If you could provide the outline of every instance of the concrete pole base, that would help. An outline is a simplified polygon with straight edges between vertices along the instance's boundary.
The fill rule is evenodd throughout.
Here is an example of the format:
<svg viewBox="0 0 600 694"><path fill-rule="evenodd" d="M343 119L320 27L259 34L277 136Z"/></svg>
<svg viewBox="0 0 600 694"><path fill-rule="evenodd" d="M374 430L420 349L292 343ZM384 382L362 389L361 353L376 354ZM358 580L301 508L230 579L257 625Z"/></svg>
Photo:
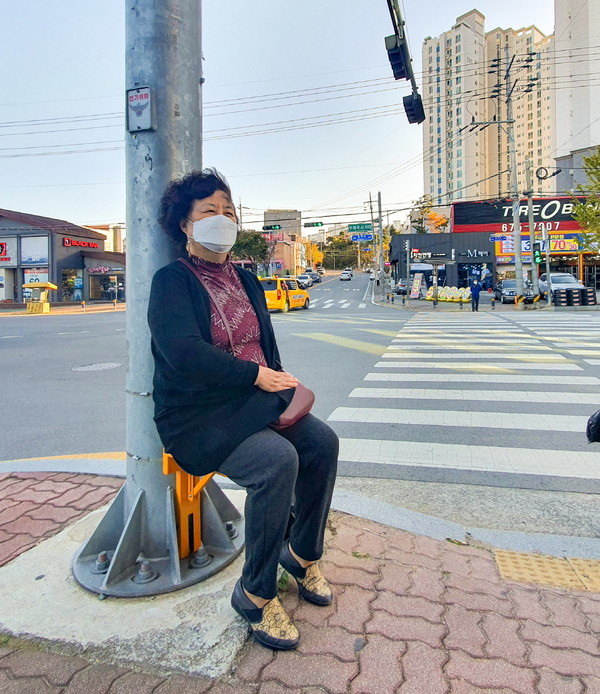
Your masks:
<svg viewBox="0 0 600 694"><path fill-rule="evenodd" d="M157 556L145 556L144 539L147 533L145 518L154 511L146 506L144 490L138 492L128 516L125 515L126 485L122 488L93 534L80 548L73 559L73 575L83 588L102 596L123 597L139 597L172 592L199 582L213 575L232 562L245 547L244 519L214 480L210 480L201 494L201 547L197 553L180 559L177 537L175 504L173 489L167 486L166 510L167 514L164 544Z"/></svg>

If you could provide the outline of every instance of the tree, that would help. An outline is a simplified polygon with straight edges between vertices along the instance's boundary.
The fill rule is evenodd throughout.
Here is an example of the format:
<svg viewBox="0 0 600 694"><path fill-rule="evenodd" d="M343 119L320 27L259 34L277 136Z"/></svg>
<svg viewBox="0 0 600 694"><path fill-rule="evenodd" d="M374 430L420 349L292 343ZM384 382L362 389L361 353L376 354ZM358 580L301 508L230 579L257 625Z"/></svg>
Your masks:
<svg viewBox="0 0 600 694"><path fill-rule="evenodd" d="M425 216L425 223L431 233L440 233L445 230L449 223L449 219L445 215L437 213L432 210L428 212Z"/></svg>
<svg viewBox="0 0 600 694"><path fill-rule="evenodd" d="M318 248L317 244L313 243L307 239L302 239L301 243L302 242L305 247L305 256L307 260L307 264L311 265L312 268L315 265L321 265L324 257L324 253Z"/></svg>
<svg viewBox="0 0 600 694"><path fill-rule="evenodd" d="M346 266L353 266L356 262L357 256L355 243L351 241L342 234L334 237L328 237L326 245L324 249L324 256L323 263L324 267L331 269L342 268Z"/></svg>
<svg viewBox="0 0 600 694"><path fill-rule="evenodd" d="M584 201L575 199L573 216L579 224L582 230L582 250L589 250L597 253L600 246L600 146L595 153L584 158L584 168L588 182L582 185L578 185L577 190L588 198Z"/></svg>
<svg viewBox="0 0 600 694"><path fill-rule="evenodd" d="M269 250L269 245L260 232L248 231L240 231L231 252L234 259L239 260L249 260L252 264L252 268L256 273L256 267L258 263L264 263L267 257Z"/></svg>
<svg viewBox="0 0 600 694"><path fill-rule="evenodd" d="M411 203L413 204L413 208L411 212L411 224L416 233L427 233L428 229L426 223L427 215L430 215L433 205L433 198L429 195L426 194Z"/></svg>

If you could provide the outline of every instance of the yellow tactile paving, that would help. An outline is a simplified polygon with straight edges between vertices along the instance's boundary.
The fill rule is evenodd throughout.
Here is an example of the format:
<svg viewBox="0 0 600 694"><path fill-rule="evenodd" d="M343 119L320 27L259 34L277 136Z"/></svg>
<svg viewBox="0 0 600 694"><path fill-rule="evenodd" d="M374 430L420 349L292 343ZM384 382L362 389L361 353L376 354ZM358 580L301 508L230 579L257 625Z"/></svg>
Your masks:
<svg viewBox="0 0 600 694"><path fill-rule="evenodd" d="M587 589L591 591L600 592L600 561L573 558L567 560L580 579L585 585Z"/></svg>
<svg viewBox="0 0 600 694"><path fill-rule="evenodd" d="M583 590L600 592L600 561L574 558L560 558L538 554L530 554L504 550L495 550L494 555L500 572L503 578L507 580Z"/></svg>

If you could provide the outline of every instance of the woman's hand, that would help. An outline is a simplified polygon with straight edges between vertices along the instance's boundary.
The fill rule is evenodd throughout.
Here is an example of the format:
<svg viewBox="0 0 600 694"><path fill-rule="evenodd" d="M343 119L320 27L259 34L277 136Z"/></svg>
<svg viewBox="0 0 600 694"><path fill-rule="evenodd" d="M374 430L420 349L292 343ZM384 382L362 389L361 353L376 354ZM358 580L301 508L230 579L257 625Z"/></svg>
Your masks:
<svg viewBox="0 0 600 694"><path fill-rule="evenodd" d="M294 376L284 371L276 371L269 368L259 365L259 373L254 384L263 390L270 392L275 392L292 388L297 386L299 382Z"/></svg>

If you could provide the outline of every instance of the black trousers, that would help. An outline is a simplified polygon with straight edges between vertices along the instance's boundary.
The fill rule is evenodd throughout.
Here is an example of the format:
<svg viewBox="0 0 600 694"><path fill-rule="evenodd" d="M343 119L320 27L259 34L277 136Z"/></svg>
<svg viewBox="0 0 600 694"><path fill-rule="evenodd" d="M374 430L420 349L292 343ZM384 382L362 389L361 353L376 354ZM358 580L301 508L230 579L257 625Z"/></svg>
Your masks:
<svg viewBox="0 0 600 694"><path fill-rule="evenodd" d="M248 592L266 599L271 599L277 595L277 574L278 558L284 540L293 502L295 518L290 530L289 542L295 554L308 561L318 560L322 555L324 534L336 476L339 447L338 437L328 425L310 414L290 428L277 432L267 427L244 440L221 465L218 470L247 490L245 510L246 551L241 583Z"/></svg>
<svg viewBox="0 0 600 694"><path fill-rule="evenodd" d="M479 301L479 294L477 297L473 296L472 297L471 301L472 305L472 310L474 311L478 311Z"/></svg>

